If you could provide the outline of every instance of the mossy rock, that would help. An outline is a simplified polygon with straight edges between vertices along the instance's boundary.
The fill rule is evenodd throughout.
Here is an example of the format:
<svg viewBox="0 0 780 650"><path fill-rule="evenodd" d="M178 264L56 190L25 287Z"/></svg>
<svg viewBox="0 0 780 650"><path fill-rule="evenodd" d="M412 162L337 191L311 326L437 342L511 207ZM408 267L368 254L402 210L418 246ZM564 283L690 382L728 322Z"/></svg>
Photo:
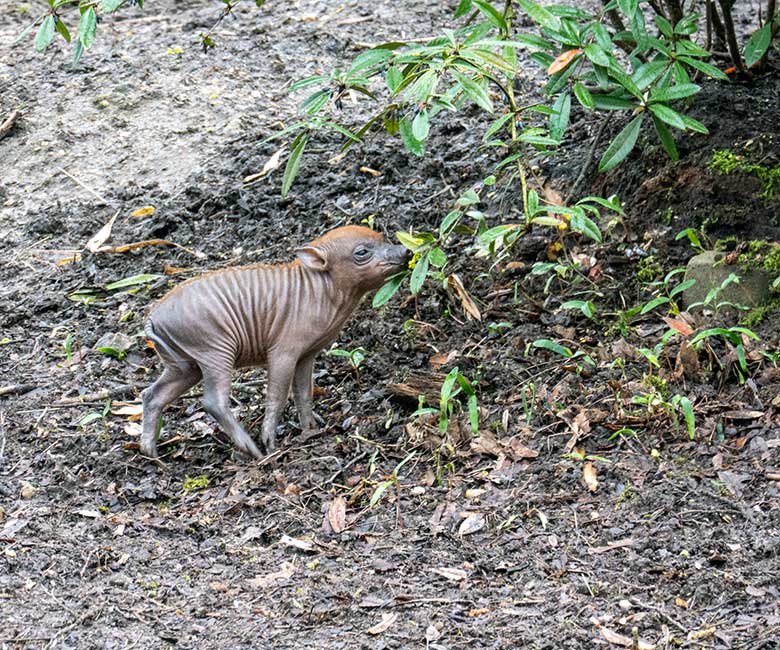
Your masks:
<svg viewBox="0 0 780 650"><path fill-rule="evenodd" d="M683 293L683 302L686 308L701 308L705 306L696 304L705 301L712 290L721 286L732 273L739 277L739 283L731 283L721 290L711 302L711 306L726 302L751 308L767 304L770 297L771 274L762 268L746 269L738 264L726 264L727 254L717 251L707 251L692 258L687 265L685 280L693 279L697 281Z"/></svg>

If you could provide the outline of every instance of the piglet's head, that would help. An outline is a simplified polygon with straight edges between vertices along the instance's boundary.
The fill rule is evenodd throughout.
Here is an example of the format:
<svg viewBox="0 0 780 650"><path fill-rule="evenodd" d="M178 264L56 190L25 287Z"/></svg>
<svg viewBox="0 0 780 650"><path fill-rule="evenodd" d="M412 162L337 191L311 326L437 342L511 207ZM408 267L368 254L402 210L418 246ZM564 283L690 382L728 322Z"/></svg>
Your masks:
<svg viewBox="0 0 780 650"><path fill-rule="evenodd" d="M310 270L329 274L337 286L347 291L367 292L379 288L388 277L406 268L410 255L403 246L389 244L382 235L368 228L359 226L345 226L333 230L296 251L298 258L303 265Z"/></svg>

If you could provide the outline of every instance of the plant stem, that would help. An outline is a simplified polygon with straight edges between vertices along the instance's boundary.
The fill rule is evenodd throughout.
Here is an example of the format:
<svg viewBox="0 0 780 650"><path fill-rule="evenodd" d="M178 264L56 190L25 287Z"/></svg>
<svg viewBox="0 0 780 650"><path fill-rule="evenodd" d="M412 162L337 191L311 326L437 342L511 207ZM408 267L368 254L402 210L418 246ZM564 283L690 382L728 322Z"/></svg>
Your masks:
<svg viewBox="0 0 780 650"><path fill-rule="evenodd" d="M723 19L726 35L726 40L731 58L735 66L738 70L742 70L743 66L735 31L731 10L735 0L718 0L723 14Z"/></svg>

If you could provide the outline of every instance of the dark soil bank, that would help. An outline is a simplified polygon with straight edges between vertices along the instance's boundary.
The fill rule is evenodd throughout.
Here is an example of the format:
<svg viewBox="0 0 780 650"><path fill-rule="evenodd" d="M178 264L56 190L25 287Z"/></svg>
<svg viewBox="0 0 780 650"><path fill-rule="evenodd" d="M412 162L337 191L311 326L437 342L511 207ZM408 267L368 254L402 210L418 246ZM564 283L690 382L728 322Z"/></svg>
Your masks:
<svg viewBox="0 0 780 650"><path fill-rule="evenodd" d="M561 283L550 297L528 267L549 253L547 233L530 235L510 263L494 269L463 246L455 269L481 309L483 321L468 320L456 296L430 285L416 301L399 296L378 312L364 305L337 341L341 350L365 349L366 359L355 373L343 357L321 355L315 369L317 410L327 422L322 433L304 440L287 410L281 456L265 464L235 454L224 435L202 409L198 387L166 411L159 466L138 454L139 393L161 369L142 335L143 313L174 283L208 268L290 258L295 247L337 225L372 220L384 231L434 228L463 191L486 176L495 160L472 152L481 137L470 114L436 128L426 158L412 158L380 135L340 157L336 138L321 137L287 200L280 199L281 169L248 186L241 180L260 171L281 144L263 140L296 117L288 82L353 57L362 44L437 33L450 19L455 4L286 2L239 10L240 22L227 23L218 50L202 56L195 41L218 12L213 1L158 1L107 23L78 72L56 46L37 56L27 42L0 57L0 117L21 106L24 117L0 143L0 646L6 648L550 648L630 647L634 630L644 648L780 648L780 386L769 353L779 348L776 318L754 327L762 341L748 346L751 379L740 385L722 340L702 349L695 365L673 344L658 371L669 393L691 397L698 427L693 442L668 414L631 401L649 392L648 363L637 348L653 348L666 328L657 311L640 318L621 336L617 311L646 300L629 249L654 251L667 272L693 253L673 236L685 226L712 223L721 232L749 232L776 239L777 197L762 198L753 176L722 177L707 166L713 150L729 149L776 168L778 77L770 73L750 86L710 86L693 114L712 128L713 137L681 140L682 162L670 165L649 140L623 170L585 183L585 190L621 193L628 217L598 245L569 243L578 255L594 257L600 272L591 274L603 314L596 323L558 306L579 296ZM420 391L435 405L442 376L455 366L479 386L480 432L469 442L468 418L456 413L443 439L435 422L412 418ZM539 165L563 195L580 173L594 129L589 116L581 115L562 163ZM237 373L233 396L242 420L256 435L262 415L264 371ZM159 239L174 243L90 254L84 246L115 214L109 246ZM594 356L595 369L539 349L525 355L527 345L542 337ZM128 354L122 361L95 349L106 334L127 337ZM511 194L488 209L492 221L517 209ZM143 284L109 289L109 283L145 273L159 277ZM27 19L14 13L0 35L7 43Z"/></svg>

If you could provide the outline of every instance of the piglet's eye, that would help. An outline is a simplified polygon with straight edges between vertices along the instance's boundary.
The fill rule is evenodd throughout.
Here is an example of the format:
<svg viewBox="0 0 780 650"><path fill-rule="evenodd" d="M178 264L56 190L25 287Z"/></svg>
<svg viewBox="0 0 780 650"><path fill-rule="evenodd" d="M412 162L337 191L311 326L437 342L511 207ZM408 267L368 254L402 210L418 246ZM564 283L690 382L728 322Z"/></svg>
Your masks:
<svg viewBox="0 0 780 650"><path fill-rule="evenodd" d="M353 255L356 261L360 262L364 262L368 260L371 256L372 252L369 248L361 246L355 249Z"/></svg>

